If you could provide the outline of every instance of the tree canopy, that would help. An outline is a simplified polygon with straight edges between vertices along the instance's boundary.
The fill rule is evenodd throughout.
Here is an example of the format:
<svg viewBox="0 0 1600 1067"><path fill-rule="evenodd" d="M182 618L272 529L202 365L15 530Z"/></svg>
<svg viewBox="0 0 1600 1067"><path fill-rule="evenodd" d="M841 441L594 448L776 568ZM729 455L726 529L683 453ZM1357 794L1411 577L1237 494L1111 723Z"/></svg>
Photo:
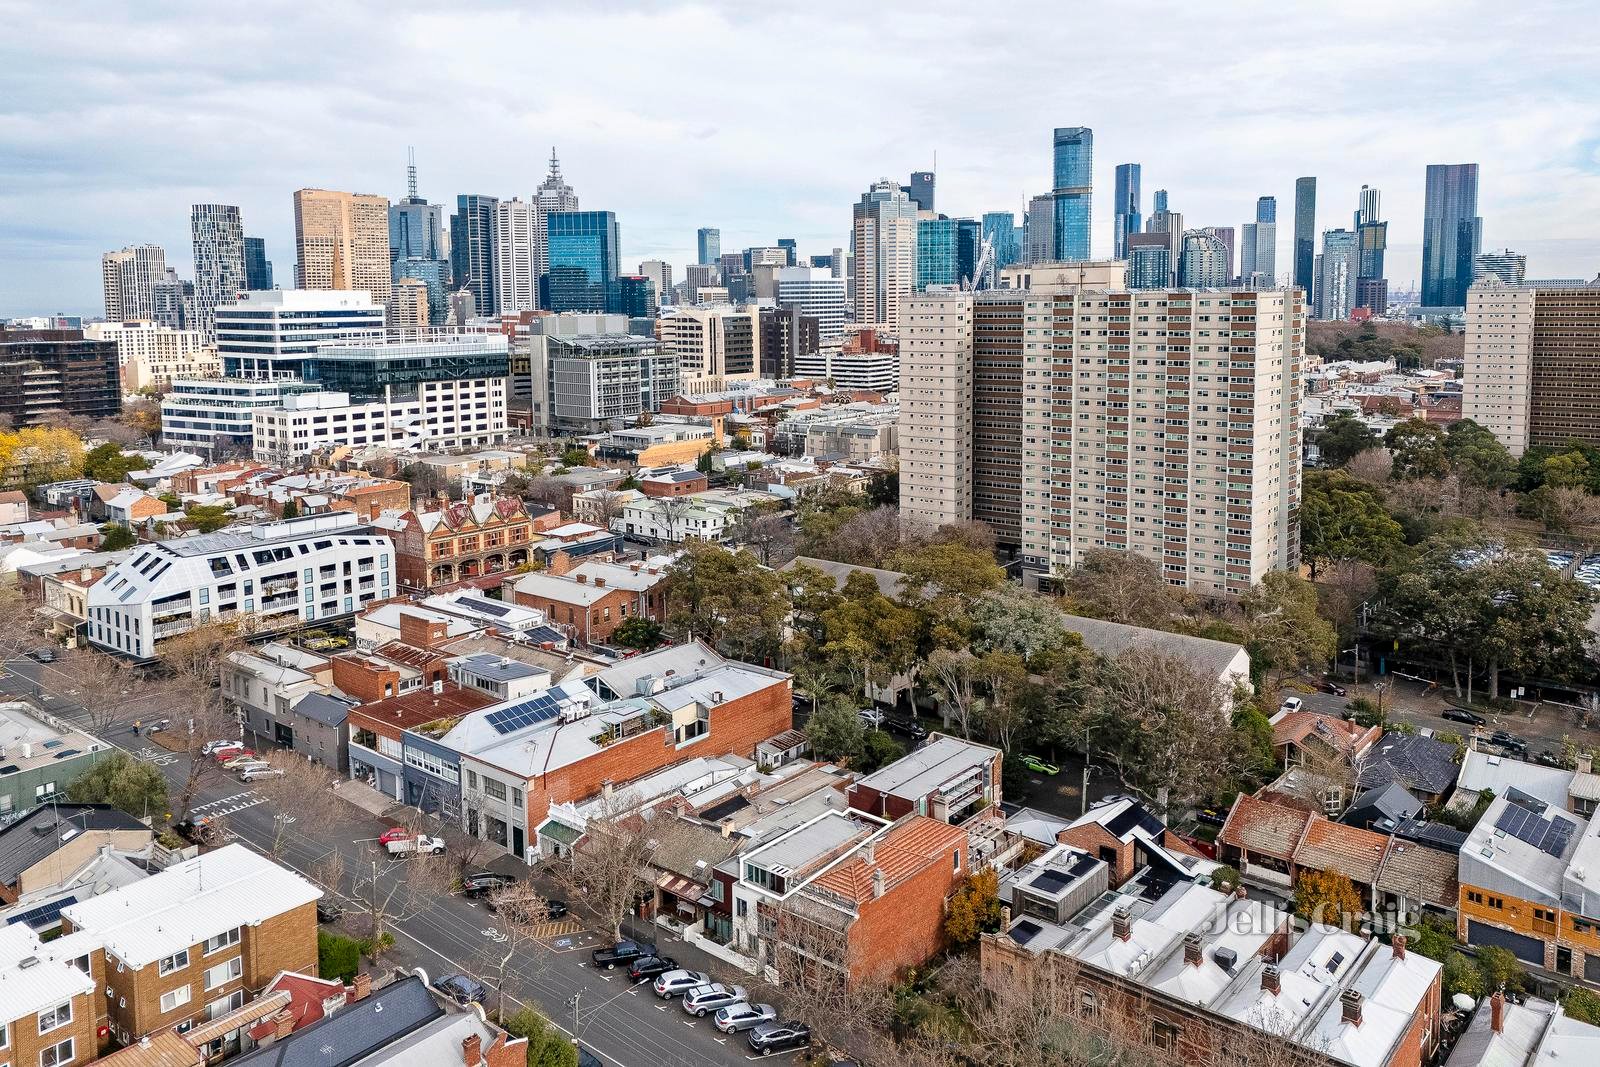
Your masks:
<svg viewBox="0 0 1600 1067"><path fill-rule="evenodd" d="M1339 471L1308 470L1303 479L1300 511L1301 556L1311 568L1314 578L1322 566L1358 561L1376 566L1387 564L1397 557L1404 547L1404 531L1387 509L1381 492L1375 487Z"/></svg>
<svg viewBox="0 0 1600 1067"><path fill-rule="evenodd" d="M168 810L167 785L159 770L151 764L137 760L125 752L116 751L101 760L68 785L67 795L73 802L109 804L136 818L160 819Z"/></svg>
<svg viewBox="0 0 1600 1067"><path fill-rule="evenodd" d="M1312 433L1312 441L1317 446L1323 465L1331 467L1343 467L1359 453L1377 446L1379 442L1372 430L1355 414L1348 412L1337 412L1323 422L1322 426Z"/></svg>

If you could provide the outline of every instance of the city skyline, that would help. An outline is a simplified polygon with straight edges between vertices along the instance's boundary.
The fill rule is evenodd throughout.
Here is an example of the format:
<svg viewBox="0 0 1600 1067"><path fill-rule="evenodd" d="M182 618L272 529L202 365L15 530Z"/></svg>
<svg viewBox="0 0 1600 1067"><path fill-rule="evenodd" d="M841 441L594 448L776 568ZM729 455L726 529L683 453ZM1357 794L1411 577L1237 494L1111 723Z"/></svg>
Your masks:
<svg viewBox="0 0 1600 1067"><path fill-rule="evenodd" d="M729 250L797 236L803 255L849 244L850 206L872 182L930 168L937 152L938 207L952 217L1026 211L1028 198L1051 188L1051 131L1077 125L1095 130L1094 188L1110 193L1118 163L1140 162L1146 191L1166 187L1188 226L1241 226L1264 193L1288 210L1297 176L1317 176L1321 201L1342 207L1366 183L1385 190L1389 276L1397 289L1419 281L1426 165L1479 161L1483 245L1528 252L1530 276L1592 276L1600 259L1600 234L1572 230L1600 216L1600 126L1580 81L1598 34L1571 3L1527 7L1509 22L1500 11L1384 10L1383 39L1340 42L1362 11L1287 12L1270 5L1238 5L1221 14L1170 10L1147 45L1174 60L1130 97L1113 49L1086 52L1085 84L1031 94L1027 107L999 106L985 87L1002 68L1009 79L1047 72L1050 36L1083 33L1083 23L1037 26L1037 47L1019 51L976 11L941 10L938 32L967 42L946 60L948 77L928 78L916 57L932 40L915 19L878 26L857 8L830 8L829 52L796 53L789 19L722 5L598 13L483 7L499 28L489 40L473 33L473 12L398 13L375 22L360 8L330 14L378 35L381 47L306 52L290 46L288 26L266 10L226 16L199 6L130 15L110 11L94 40L68 35L70 21L17 10L0 69L10 123L0 126L7 254L0 258L0 314L97 311L101 301L100 254L130 245L158 243L182 276L192 277L187 221L192 203L238 204L247 233L264 238L280 284L293 275L293 190L311 186L403 198L407 147L415 145L422 197L451 211L458 194L531 197L553 143L587 207L615 212L623 232L622 267L657 258L682 266L695 260L695 230L715 226ZM536 76L512 60L521 31L606 42L616 61L668 95L689 85L667 61L678 38L727 54L789 54L811 69L864 69L865 82L772 99L764 110L646 108L628 79L594 79L578 68L583 49L551 54L552 69ZM1198 80L1177 58L1245 36L1268 44ZM1112 196L1093 199L1091 255L1111 253ZM905 109L857 109L860 94L911 93ZM488 95L502 104L462 123L458 102ZM1277 229L1279 275L1293 263L1291 225ZM1164 93L1186 109L1185 122L1146 103ZM214 44L225 38L252 42L248 58ZM45 58L69 49L77 60L66 68ZM1109 28L1111 7L1084 16ZM337 110L305 90L323 86Z"/></svg>

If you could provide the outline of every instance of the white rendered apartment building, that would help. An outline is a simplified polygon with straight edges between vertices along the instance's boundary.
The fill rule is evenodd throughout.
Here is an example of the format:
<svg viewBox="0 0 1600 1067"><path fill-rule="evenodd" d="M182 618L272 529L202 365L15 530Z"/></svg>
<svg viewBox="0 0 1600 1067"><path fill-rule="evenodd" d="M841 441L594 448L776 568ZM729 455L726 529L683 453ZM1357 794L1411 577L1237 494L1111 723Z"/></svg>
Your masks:
<svg viewBox="0 0 1600 1067"><path fill-rule="evenodd" d="M968 519L972 514L973 458L973 293L935 289L908 295L903 304L900 350L900 516L905 525L933 528Z"/></svg>
<svg viewBox="0 0 1600 1067"><path fill-rule="evenodd" d="M122 386L125 392L135 392L146 387L169 389L175 379L216 377L221 374L221 361L214 347L206 342L204 333L197 329L175 329L149 321L96 323L85 326L85 336L95 340L110 340L116 344Z"/></svg>
<svg viewBox="0 0 1600 1067"><path fill-rule="evenodd" d="M231 452L244 452L250 449L256 411L280 406L287 397L319 390L320 386L295 380L271 380L224 378L175 379L161 402L162 436L164 444L181 447L213 457Z"/></svg>
<svg viewBox="0 0 1600 1067"><path fill-rule="evenodd" d="M346 445L353 446L382 445L401 450L435 451L502 444L508 437L505 378L419 382L408 399L355 402L345 392L312 392L283 398L280 406L255 410L253 414L253 456L263 462L290 463L318 449Z"/></svg>
<svg viewBox="0 0 1600 1067"><path fill-rule="evenodd" d="M292 627L302 622L350 615L372 601L388 599L396 590L393 544L349 512L332 512L143 545L91 588L88 599L87 637L95 647L140 661L155 657L160 641L189 631L211 618L240 618L254 632Z"/></svg>
<svg viewBox="0 0 1600 1067"><path fill-rule="evenodd" d="M269 379L293 378L301 374L303 360L325 344L341 341L383 339L385 307L364 290L293 289L241 293L217 307L214 314L217 349L228 376Z"/></svg>

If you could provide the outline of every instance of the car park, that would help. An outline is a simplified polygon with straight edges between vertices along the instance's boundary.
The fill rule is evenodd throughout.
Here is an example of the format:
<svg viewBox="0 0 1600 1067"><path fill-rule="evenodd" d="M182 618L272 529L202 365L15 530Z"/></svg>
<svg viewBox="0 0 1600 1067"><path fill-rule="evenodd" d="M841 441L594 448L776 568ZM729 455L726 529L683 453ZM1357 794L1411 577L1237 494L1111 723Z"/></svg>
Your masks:
<svg viewBox="0 0 1600 1067"><path fill-rule="evenodd" d="M1454 708L1448 708L1440 713L1442 719L1480 727L1486 725L1487 720L1483 717L1462 709Z"/></svg>
<svg viewBox="0 0 1600 1067"><path fill-rule="evenodd" d="M481 982L461 974L452 974L437 979L431 984L435 989L462 1007L476 1003L482 1003L486 998L488 990Z"/></svg>
<svg viewBox="0 0 1600 1067"><path fill-rule="evenodd" d="M735 1033L750 1029L758 1025L775 1021L777 1013L775 1008L769 1004L752 1004L744 1002L724 1006L716 1012L713 1018L713 1024L716 1029L724 1033Z"/></svg>
<svg viewBox="0 0 1600 1067"><path fill-rule="evenodd" d="M746 1042L755 1053L765 1056L772 1053L807 1048L811 1042L811 1030L806 1024L793 1020L787 1022L762 1024L750 1029Z"/></svg>
<svg viewBox="0 0 1600 1067"><path fill-rule="evenodd" d="M477 872L463 876L462 895L471 898L485 896L506 888L516 883L515 876L493 872Z"/></svg>
<svg viewBox="0 0 1600 1067"><path fill-rule="evenodd" d="M663 999L669 999L706 985L710 982L709 976L703 972L681 969L665 972L658 976L653 984L653 991Z"/></svg>
<svg viewBox="0 0 1600 1067"><path fill-rule="evenodd" d="M1053 776L1059 773L1059 767L1050 763L1035 755L1028 754L1021 757L1021 761L1026 768L1037 773Z"/></svg>
<svg viewBox="0 0 1600 1067"><path fill-rule="evenodd" d="M594 949L591 953L591 961L595 966L611 969L620 964L627 964L642 956L656 955L655 945L646 942L631 940L619 940L611 945Z"/></svg>
<svg viewBox="0 0 1600 1067"><path fill-rule="evenodd" d="M729 986L722 983L714 982L691 989L682 996L681 1007L686 1013L700 1017L726 1006L747 1000L747 992L743 986Z"/></svg>
<svg viewBox="0 0 1600 1067"><path fill-rule="evenodd" d="M632 980L639 981L649 978L653 978L671 971L678 969L677 962L669 957L652 956L640 957L634 960L629 968L629 975Z"/></svg>

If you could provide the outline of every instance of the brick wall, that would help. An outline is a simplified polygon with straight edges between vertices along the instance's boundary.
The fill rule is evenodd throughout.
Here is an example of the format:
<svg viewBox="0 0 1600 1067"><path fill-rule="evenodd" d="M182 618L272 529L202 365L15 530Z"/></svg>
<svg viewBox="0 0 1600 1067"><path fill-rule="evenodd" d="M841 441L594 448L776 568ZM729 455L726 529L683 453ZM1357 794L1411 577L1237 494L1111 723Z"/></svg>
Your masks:
<svg viewBox="0 0 1600 1067"><path fill-rule="evenodd" d="M638 594L627 590L615 589L587 607L582 604L524 593L515 593L513 597L516 604L544 611L551 622L574 626L577 639L585 643L604 643L621 623L636 614L644 614L649 617L648 609L641 613Z"/></svg>
<svg viewBox="0 0 1600 1067"><path fill-rule="evenodd" d="M956 873L951 858L943 853L931 860L926 868L879 897L860 904L858 918L849 930L849 953L852 983L887 981L904 969L921 965L938 952L944 943L945 902L968 870L968 857L963 844L961 874Z"/></svg>
<svg viewBox="0 0 1600 1067"><path fill-rule="evenodd" d="M85 993L72 998L71 1021L40 1035L37 1014L30 1014L19 1019L8 1020L7 1034L8 1042L0 1054L0 1061L24 1067L41 1064L43 1051L69 1039L73 1042L71 1063L85 1063L96 1058L99 1051L96 1009L104 997L95 993Z"/></svg>
<svg viewBox="0 0 1600 1067"><path fill-rule="evenodd" d="M342 656L332 658L332 679L334 686L347 695L363 704L370 703L399 695L400 674L398 670L381 667L369 660Z"/></svg>
<svg viewBox="0 0 1600 1067"><path fill-rule="evenodd" d="M1061 831L1056 840L1082 850L1095 858L1105 860L1109 867L1110 885L1114 888L1128 880L1134 874L1135 850L1129 845L1125 845L1098 824L1091 823Z"/></svg>

